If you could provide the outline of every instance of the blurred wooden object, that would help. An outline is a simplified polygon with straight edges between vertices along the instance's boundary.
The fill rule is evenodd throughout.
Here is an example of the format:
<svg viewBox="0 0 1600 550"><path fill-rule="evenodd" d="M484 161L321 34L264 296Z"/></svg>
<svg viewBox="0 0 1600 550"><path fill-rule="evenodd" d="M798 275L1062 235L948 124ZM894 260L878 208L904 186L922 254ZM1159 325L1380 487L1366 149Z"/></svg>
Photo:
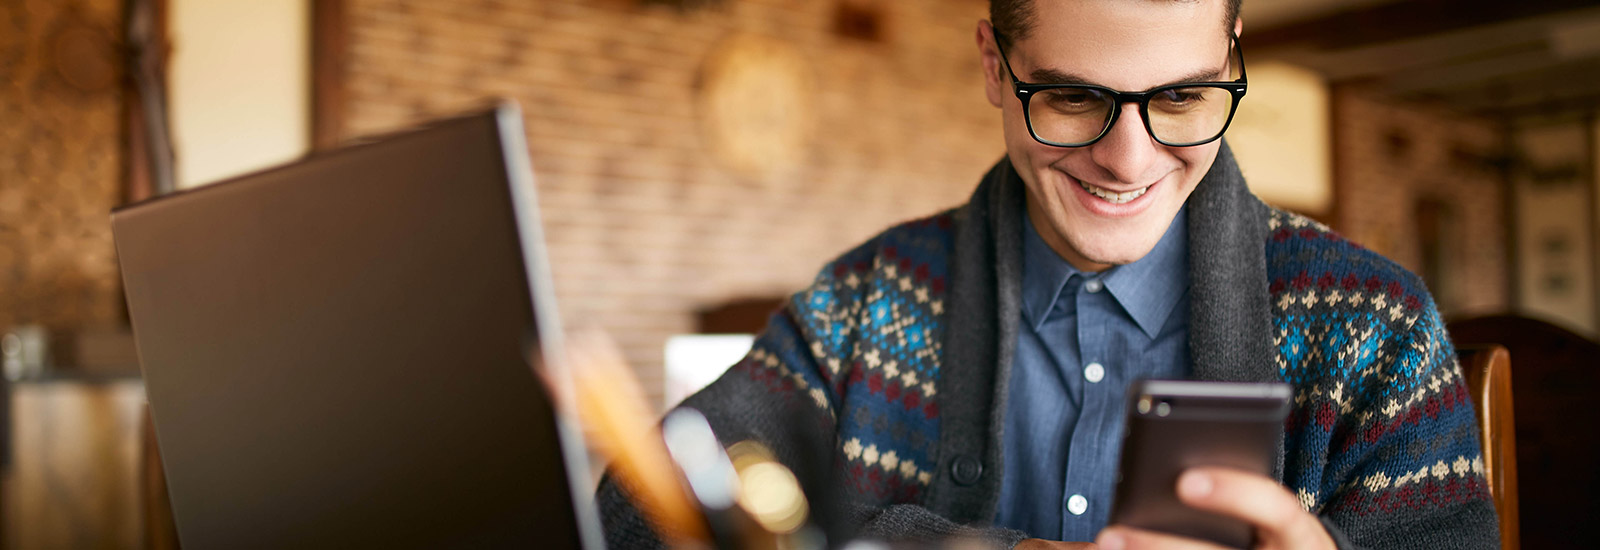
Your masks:
<svg viewBox="0 0 1600 550"><path fill-rule="evenodd" d="M783 307L787 300L787 296L776 296L742 299L724 303L698 312L697 332L703 334L759 334L763 331L772 315Z"/></svg>
<svg viewBox="0 0 1600 550"><path fill-rule="evenodd" d="M347 22L345 0L311 0L312 93L311 104L312 145L315 150L324 150L337 146L342 140L341 124L345 121L344 103L345 99L343 84L348 55L346 33L349 26Z"/></svg>
<svg viewBox="0 0 1600 550"><path fill-rule="evenodd" d="M1475 406L1480 431L1485 474L1499 519L1502 548L1508 550L1519 549L1519 529L1516 454L1516 435L1510 357L1509 352L1502 346L1489 346L1474 346L1458 350L1460 366L1465 377Z"/></svg>
<svg viewBox="0 0 1600 550"><path fill-rule="evenodd" d="M1458 349L1482 345L1503 345L1515 360L1511 386L1517 406L1514 420L1516 436L1516 461L1520 474L1517 481L1520 544L1529 548L1592 548L1594 518L1600 517L1600 499L1595 499L1591 489L1600 484L1600 474L1593 466L1600 461L1600 438L1594 437L1593 426L1600 425L1600 410L1593 406L1595 390L1600 387L1600 344L1563 328L1543 321L1508 314L1449 321L1448 330Z"/></svg>
<svg viewBox="0 0 1600 550"><path fill-rule="evenodd" d="M10 528L7 524L10 516L8 502L9 489L12 475L12 444L13 434L11 418L11 403L12 383L0 375L0 550L10 549Z"/></svg>
<svg viewBox="0 0 1600 550"><path fill-rule="evenodd" d="M168 4L166 0L126 0L123 4L126 44L124 61L130 84L124 97L125 124L129 156L125 198L130 202L176 190L175 164L167 110L167 66L172 46L167 38Z"/></svg>
<svg viewBox="0 0 1600 550"><path fill-rule="evenodd" d="M178 535L162 462L148 404L146 402L141 419L141 437L140 496L144 527L144 549L149 550L175 550L179 548Z"/></svg>
<svg viewBox="0 0 1600 550"><path fill-rule="evenodd" d="M14 458L5 488L4 547L15 549L69 548L133 548L141 544L137 482L140 408L144 399L142 384L133 379L87 381L54 379L29 381L13 384Z"/></svg>
<svg viewBox="0 0 1600 550"><path fill-rule="evenodd" d="M662 439L661 431L633 372L609 338L598 332L580 330L565 340L565 366L550 371L572 373L571 394L556 393L559 398L574 400L569 409L575 408L592 448L609 459L616 479L634 498L644 516L667 540L669 547L700 546L711 540L704 517L683 483ZM560 382L552 382L550 386L560 388Z"/></svg>
<svg viewBox="0 0 1600 550"><path fill-rule="evenodd" d="M11 407L13 384L3 376L0 376L0 550L10 548L8 543L10 532L7 523L9 517L8 497L8 488L11 484L13 455L12 446L13 435Z"/></svg>

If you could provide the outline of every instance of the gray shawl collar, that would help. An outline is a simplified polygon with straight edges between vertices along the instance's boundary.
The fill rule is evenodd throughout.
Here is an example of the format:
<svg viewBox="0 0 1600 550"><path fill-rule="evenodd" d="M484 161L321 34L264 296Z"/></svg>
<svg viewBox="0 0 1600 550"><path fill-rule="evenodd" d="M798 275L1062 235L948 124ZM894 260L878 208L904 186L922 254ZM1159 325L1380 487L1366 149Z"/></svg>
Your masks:
<svg viewBox="0 0 1600 550"><path fill-rule="evenodd" d="M923 505L958 523L986 523L992 519L999 495L1003 420L1003 403L1017 335L1020 301L1021 263L1021 219L1026 189L1007 159L1000 160L983 179L966 206L957 212L947 331L939 385L944 394L961 398L941 399L941 431L936 475ZM1198 379L1236 381L1276 381L1278 377L1271 342L1270 308L1264 247L1269 209L1248 191L1228 145L1222 144L1213 165L1189 199L1191 325L1190 332L1193 375ZM963 468L969 474L975 462L981 474L955 476L952 471Z"/></svg>

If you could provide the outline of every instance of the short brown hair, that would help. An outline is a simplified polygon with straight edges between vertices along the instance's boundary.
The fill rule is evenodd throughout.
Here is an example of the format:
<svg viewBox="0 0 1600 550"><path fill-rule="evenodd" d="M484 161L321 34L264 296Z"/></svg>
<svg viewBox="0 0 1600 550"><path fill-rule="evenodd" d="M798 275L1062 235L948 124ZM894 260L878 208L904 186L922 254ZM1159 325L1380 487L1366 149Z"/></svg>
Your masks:
<svg viewBox="0 0 1600 550"><path fill-rule="evenodd" d="M1007 43L1027 37L1032 30L1034 13L1032 0L990 0L990 20L997 32L1003 35ZM1242 0L1227 0L1224 23L1228 32L1232 32L1235 22L1238 18ZM1196 1L1194 0L1176 0L1180 1Z"/></svg>

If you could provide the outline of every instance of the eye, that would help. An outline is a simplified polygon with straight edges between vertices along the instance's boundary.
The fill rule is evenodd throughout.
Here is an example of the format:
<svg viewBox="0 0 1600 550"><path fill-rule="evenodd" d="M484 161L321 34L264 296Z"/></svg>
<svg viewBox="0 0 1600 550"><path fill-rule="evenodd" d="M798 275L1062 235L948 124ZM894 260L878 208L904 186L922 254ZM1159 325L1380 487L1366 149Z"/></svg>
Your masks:
<svg viewBox="0 0 1600 550"><path fill-rule="evenodd" d="M1105 95L1095 90L1068 88L1053 89L1041 94L1050 108L1068 114L1083 114L1101 111L1107 103Z"/></svg>
<svg viewBox="0 0 1600 550"><path fill-rule="evenodd" d="M1209 111L1210 100L1212 95L1221 90L1205 87L1191 87L1163 90L1152 97L1149 104L1150 110L1173 114L1191 113L1202 110Z"/></svg>
<svg viewBox="0 0 1600 550"><path fill-rule="evenodd" d="M1071 104L1079 104L1086 103L1092 100L1093 96L1087 92L1083 91L1066 91L1056 95L1056 100L1058 103Z"/></svg>
<svg viewBox="0 0 1600 550"><path fill-rule="evenodd" d="M1205 95L1202 89L1192 89L1184 88L1182 89L1172 89L1161 92L1155 99L1166 104L1177 106L1184 105L1193 102L1200 102L1205 100Z"/></svg>

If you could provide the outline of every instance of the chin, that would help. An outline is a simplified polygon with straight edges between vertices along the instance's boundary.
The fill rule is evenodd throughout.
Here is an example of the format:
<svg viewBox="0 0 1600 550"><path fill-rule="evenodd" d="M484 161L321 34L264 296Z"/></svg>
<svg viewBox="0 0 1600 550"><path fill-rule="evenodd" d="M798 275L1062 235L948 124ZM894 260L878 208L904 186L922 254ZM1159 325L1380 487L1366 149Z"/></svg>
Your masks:
<svg viewBox="0 0 1600 550"><path fill-rule="evenodd" d="M1156 239L1149 242L1091 242L1075 247L1085 258L1095 263L1111 265L1123 265L1135 262L1148 254L1159 241L1159 234Z"/></svg>

